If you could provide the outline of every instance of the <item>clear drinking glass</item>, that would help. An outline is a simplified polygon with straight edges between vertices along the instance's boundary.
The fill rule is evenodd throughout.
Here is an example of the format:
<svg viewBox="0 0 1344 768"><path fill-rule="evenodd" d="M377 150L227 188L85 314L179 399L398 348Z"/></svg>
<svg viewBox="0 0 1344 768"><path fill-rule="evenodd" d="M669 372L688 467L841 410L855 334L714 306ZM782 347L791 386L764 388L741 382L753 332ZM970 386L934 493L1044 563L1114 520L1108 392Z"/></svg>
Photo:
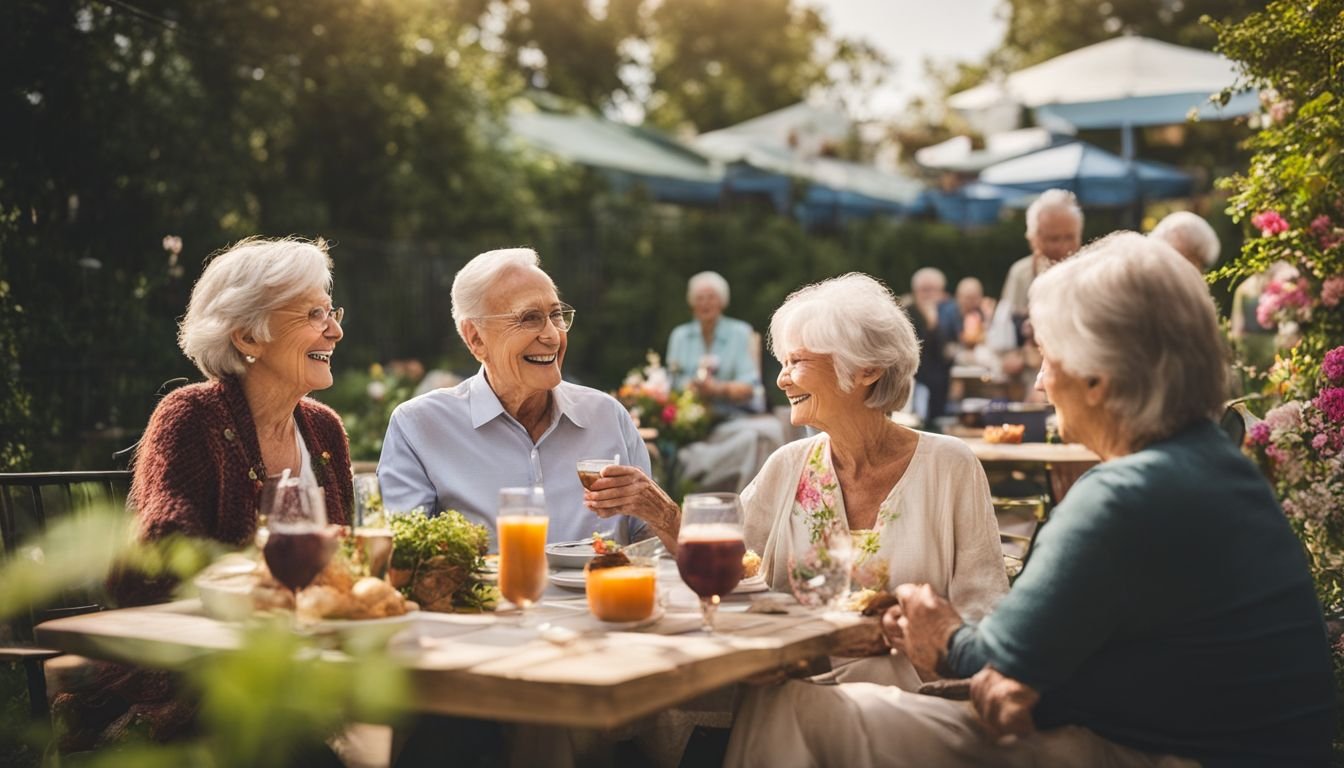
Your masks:
<svg viewBox="0 0 1344 768"><path fill-rule="evenodd" d="M687 494L683 502L683 512L678 541L677 564L682 579L700 598L703 631L713 633L716 610L723 596L731 593L743 576L742 558L745 552L740 501L736 493Z"/></svg>
<svg viewBox="0 0 1344 768"><path fill-rule="evenodd" d="M590 489L600 476L603 469L616 463L615 459L605 458L603 459L583 459L576 462L576 467L580 481L585 489Z"/></svg>
<svg viewBox="0 0 1344 768"><path fill-rule="evenodd" d="M499 550L499 587L502 595L522 611L540 599L546 587L548 571L545 549L548 521L543 490L538 486L528 487L504 488L500 490L497 523Z"/></svg>
<svg viewBox="0 0 1344 768"><path fill-rule="evenodd" d="M373 473L361 473L354 476L355 514L355 525L353 533L356 544L355 557L358 563L368 567L368 575L383 579L390 563L393 546L393 533L387 522L377 475Z"/></svg>
<svg viewBox="0 0 1344 768"><path fill-rule="evenodd" d="M800 604L809 607L834 607L850 592L854 554L850 532L834 527L824 533L818 541L812 544L800 555L791 555L788 562L788 573L791 590Z"/></svg>
<svg viewBox="0 0 1344 768"><path fill-rule="evenodd" d="M337 542L328 529L324 497L319 487L287 476L268 479L263 487L261 510L267 517L267 535L262 553L272 576L294 592L296 606L298 592L309 585L326 566L334 552Z"/></svg>

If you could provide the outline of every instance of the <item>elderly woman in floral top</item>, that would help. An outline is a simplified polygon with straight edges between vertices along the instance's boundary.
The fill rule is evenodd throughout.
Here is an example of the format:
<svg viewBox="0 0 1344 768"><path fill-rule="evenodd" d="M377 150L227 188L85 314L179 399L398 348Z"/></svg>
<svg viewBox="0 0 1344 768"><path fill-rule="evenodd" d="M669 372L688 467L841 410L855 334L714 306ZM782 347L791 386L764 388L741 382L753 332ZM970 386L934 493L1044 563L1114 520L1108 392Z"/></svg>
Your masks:
<svg viewBox="0 0 1344 768"><path fill-rule="evenodd" d="M772 351L783 366L777 382L790 400L792 424L810 426L822 433L777 449L742 496L747 545L761 553L763 572L774 590L789 590L789 568L817 557L817 548L835 536L849 534L854 548L853 589L887 590L905 582L930 583L965 615L982 616L1008 588L999 536L984 470L966 445L957 439L908 429L893 422L888 415L907 401L920 352L910 321L886 286L866 275L854 273L800 289L774 313L770 330ZM888 683L915 690L922 682L912 666L900 655L883 655L842 665L837 671L838 679Z"/></svg>

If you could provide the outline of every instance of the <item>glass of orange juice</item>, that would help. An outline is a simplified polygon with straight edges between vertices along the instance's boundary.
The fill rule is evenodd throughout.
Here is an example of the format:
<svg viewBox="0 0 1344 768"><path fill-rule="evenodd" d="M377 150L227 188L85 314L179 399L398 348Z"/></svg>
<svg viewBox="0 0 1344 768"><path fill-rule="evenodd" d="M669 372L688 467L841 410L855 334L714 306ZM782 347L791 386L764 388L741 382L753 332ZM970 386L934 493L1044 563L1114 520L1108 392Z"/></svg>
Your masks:
<svg viewBox="0 0 1344 768"><path fill-rule="evenodd" d="M542 487L504 488L500 490L497 523L499 550L499 588L503 596L522 611L539 600L546 587L548 572L545 550L548 521Z"/></svg>
<svg viewBox="0 0 1344 768"><path fill-rule="evenodd" d="M656 585L654 561L637 559L628 565L605 568L588 568L586 575L586 589L588 605L591 613L600 620L610 622L631 622L644 620L654 613L656 602Z"/></svg>

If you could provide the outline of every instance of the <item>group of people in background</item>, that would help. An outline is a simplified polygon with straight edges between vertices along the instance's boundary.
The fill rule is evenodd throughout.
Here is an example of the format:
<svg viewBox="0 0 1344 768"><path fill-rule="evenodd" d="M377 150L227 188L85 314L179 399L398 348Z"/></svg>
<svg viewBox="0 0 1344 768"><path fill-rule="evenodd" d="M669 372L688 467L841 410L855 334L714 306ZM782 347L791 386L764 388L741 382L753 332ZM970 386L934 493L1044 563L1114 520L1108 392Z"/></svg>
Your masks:
<svg viewBox="0 0 1344 768"><path fill-rule="evenodd" d="M1217 257L1216 239L1198 217L1178 217L1147 236L1118 232L1081 249L1083 215L1071 193L1051 190L1027 209L1028 256L1013 264L997 303L986 300L978 280L963 280L949 300L941 272L918 271L905 307L881 281L856 272L798 288L773 313L765 346L782 367L774 383L788 401L788 423L813 434L767 450L742 493L745 536L773 590L789 592L789 565L834 532L857 542L856 583L896 597L868 643L851 648L827 676L756 687L741 700L727 754L727 765L1120 765L1319 764L1330 753L1334 699L1325 629L1301 548L1263 478L1214 424L1226 394L1227 367L1215 307L1199 271ZM387 509L456 510L493 532L499 487L542 485L554 541L576 539L613 525L622 544L654 535L675 551L680 522L679 504L650 477L650 456L629 414L610 394L563 380L568 334L582 309L566 305L532 249L481 253L459 271L451 288L455 331L481 367L461 384L412 398L393 413L378 470ZM332 521L350 519L350 459L336 414L306 396L328 386L345 315L330 302L331 265L322 242L248 240L213 258L198 282L180 332L181 347L209 381L166 396L149 423L136 466L132 497L145 539L179 531L239 546L252 539L263 480L286 470L324 486ZM1103 461L1079 480L1040 534L1030 561L1009 590L986 475L963 441L902 426L891 418L924 385L930 422L943 410L949 362L991 355L1004 374L1055 405L1063 438L1091 448ZM730 289L720 276L703 272L687 288L694 319L672 332L666 357L676 379L745 423L760 416L763 386L752 328L723 315ZM969 677L971 706L919 693L927 682ZM620 460L585 490L573 469L577 458L617 455ZM166 587L123 574L120 593L131 603L163 598ZM153 713L165 690L122 687L123 705Z"/></svg>
<svg viewBox="0 0 1344 768"><path fill-rule="evenodd" d="M935 427L938 419L948 415L952 368L959 365L1004 382L1010 400L1032 402L1042 399L1034 385L1042 363L1030 317L1029 287L1047 270L1076 253L1082 246L1084 215L1073 193L1055 188L1042 193L1026 210L1026 239L1032 252L1012 264L1005 278L998 301L985 297L982 281L972 276L961 279L952 298L947 295L945 274L935 267L920 268L911 279L911 292L906 301L922 345L921 366L915 378L919 385L910 408L926 426ZM1166 215L1148 235L1166 244L1201 271L1209 269L1220 259L1220 241L1212 226L1204 218L1185 210Z"/></svg>

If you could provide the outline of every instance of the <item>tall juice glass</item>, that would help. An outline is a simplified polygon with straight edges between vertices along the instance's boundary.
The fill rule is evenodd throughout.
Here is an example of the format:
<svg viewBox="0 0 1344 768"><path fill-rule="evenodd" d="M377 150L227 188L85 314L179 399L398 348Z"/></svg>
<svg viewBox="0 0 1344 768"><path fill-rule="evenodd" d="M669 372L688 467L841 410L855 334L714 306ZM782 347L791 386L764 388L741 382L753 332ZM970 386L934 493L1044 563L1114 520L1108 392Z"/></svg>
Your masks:
<svg viewBox="0 0 1344 768"><path fill-rule="evenodd" d="M548 523L543 492L541 487L501 488L497 525L500 552L499 569L499 587L502 595L522 611L539 600L546 587L548 572L545 550Z"/></svg>
<svg viewBox="0 0 1344 768"><path fill-rule="evenodd" d="M743 575L742 557L745 553L740 502L737 495L732 493L687 494L683 503L683 512L678 540L677 566L682 579L700 598L703 631L713 633L716 610L723 596L729 594L737 586Z"/></svg>

